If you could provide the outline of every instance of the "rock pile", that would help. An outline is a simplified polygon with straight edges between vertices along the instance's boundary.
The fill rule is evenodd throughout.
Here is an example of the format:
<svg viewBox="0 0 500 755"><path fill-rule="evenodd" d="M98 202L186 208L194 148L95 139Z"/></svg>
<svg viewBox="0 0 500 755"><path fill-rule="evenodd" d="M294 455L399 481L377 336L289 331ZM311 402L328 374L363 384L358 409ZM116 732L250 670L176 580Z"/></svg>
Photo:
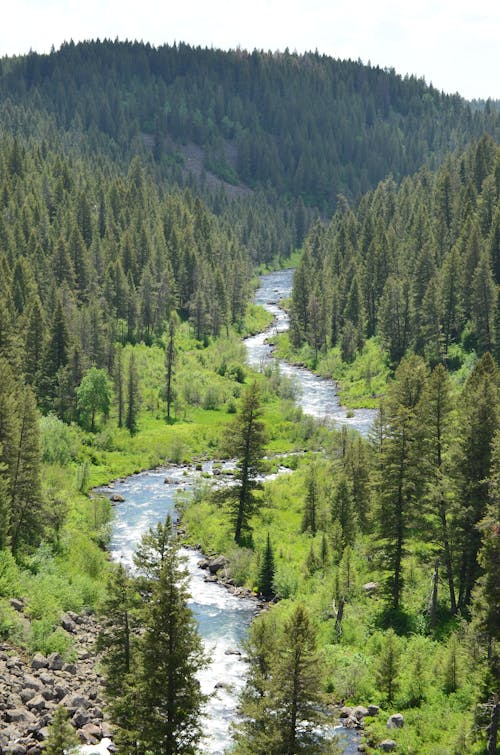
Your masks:
<svg viewBox="0 0 500 755"><path fill-rule="evenodd" d="M99 628L94 616L69 612L60 619L62 628L73 636L76 660L68 664L58 652L45 656L37 652L33 659L21 654L6 643L0 643L0 753L10 753L14 755L39 755L43 750L43 742L47 737L49 725L56 707L61 704L67 709L70 719L78 734L82 744L97 744L102 738L111 736L111 728L104 718L103 681L95 668L96 659L94 646Z"/></svg>

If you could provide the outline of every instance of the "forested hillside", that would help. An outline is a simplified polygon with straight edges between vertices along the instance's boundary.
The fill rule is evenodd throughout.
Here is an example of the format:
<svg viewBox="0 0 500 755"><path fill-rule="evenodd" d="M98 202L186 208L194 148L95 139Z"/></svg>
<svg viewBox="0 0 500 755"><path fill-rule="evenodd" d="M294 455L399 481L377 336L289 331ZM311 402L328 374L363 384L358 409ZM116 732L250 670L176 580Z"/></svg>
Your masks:
<svg viewBox="0 0 500 755"><path fill-rule="evenodd" d="M150 151L161 174L180 180L185 160L182 146L191 143L202 146L206 169L231 182L273 190L283 197L299 199L324 211L331 211L340 192L352 198L363 194L391 173L396 181L419 169L425 161L435 166L451 151L486 132L499 136L499 113L487 103L484 109L470 107L459 95L445 95L415 77L402 78L394 72L312 53L303 54L233 51L193 48L184 44L155 48L145 44L104 41L65 45L48 55L35 54L1 61L0 92L3 101L2 120L7 127L42 136L54 127L63 135L65 144L78 143L82 149L109 152L115 160L128 160L136 153ZM43 123L19 115L19 106L49 119Z"/></svg>
<svg viewBox="0 0 500 755"><path fill-rule="evenodd" d="M500 149L491 138L484 136L465 150L450 156L435 174L425 168L397 185L391 177L383 181L353 209L345 203L340 205L327 228L316 222L307 238L294 281L291 339L297 349L306 341L317 354L338 345L345 361L352 361L368 339L376 335L387 349L393 367L409 349L424 356L431 365L443 362L456 369L467 352L498 354L498 293L500 281Z"/></svg>

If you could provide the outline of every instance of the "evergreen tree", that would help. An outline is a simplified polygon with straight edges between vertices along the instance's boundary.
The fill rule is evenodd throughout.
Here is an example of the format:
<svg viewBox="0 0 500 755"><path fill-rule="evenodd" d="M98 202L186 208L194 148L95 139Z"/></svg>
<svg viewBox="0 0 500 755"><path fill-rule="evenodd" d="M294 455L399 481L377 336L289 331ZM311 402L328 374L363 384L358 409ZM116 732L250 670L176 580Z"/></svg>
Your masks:
<svg viewBox="0 0 500 755"><path fill-rule="evenodd" d="M275 573L275 567L274 556L270 540L269 533L267 533L266 547L264 552L257 582L259 593L269 600L273 598L275 594L273 582Z"/></svg>
<svg viewBox="0 0 500 755"><path fill-rule="evenodd" d="M377 686L384 694L389 704L393 703L395 696L399 689L400 658L401 654L400 642L393 629L388 629L383 636L382 643L378 659L378 665L376 671Z"/></svg>
<svg viewBox="0 0 500 755"><path fill-rule="evenodd" d="M386 404L386 428L380 451L379 472L377 480L379 541L381 548L383 564L388 573L386 584L392 608L399 609L403 586L403 559L409 528L415 515L414 505L422 485L422 473L420 463L422 444L421 428L417 408L425 381L426 374L424 362L419 357L409 357L401 362L396 372L396 379L389 389Z"/></svg>
<svg viewBox="0 0 500 755"><path fill-rule="evenodd" d="M473 587L480 572L477 559L481 541L477 525L485 515L488 502L488 480L490 476L493 441L499 426L498 403L498 369L490 354L486 353L477 364L465 384L462 392L461 433L460 453L458 454L456 475L459 481L459 498L458 525L460 534L459 551L459 586L458 607L467 611L469 606Z"/></svg>
<svg viewBox="0 0 500 755"><path fill-rule="evenodd" d="M39 442L39 418L33 393L27 386L21 389L21 414L16 439L15 456L11 470L11 486L10 490L11 504L11 514L10 518L11 532L11 546L13 551L17 550L22 543L34 543L39 539L43 525L43 506L41 488L41 458Z"/></svg>
<svg viewBox="0 0 500 755"><path fill-rule="evenodd" d="M177 318L172 314L169 320L168 333L168 340L166 345L165 354L166 384L167 419L168 423L170 420L171 408L174 397L173 385L174 367L176 354L175 339L175 335L177 323Z"/></svg>
<svg viewBox="0 0 500 755"><path fill-rule="evenodd" d="M48 728L48 734L47 739L44 745L44 752L48 755L69 755L69 753L76 752L80 742L75 730L68 719L68 712L63 705L59 705L56 709L53 716L52 721Z"/></svg>
<svg viewBox="0 0 500 755"><path fill-rule="evenodd" d="M313 752L317 753L334 751L330 743L320 738L314 728L324 719L321 707L321 677L320 662L316 647L316 630L305 607L299 604L294 607L281 626L277 629L271 616L260 617L252 627L248 646L250 667L247 683L241 698L244 720L236 729L236 743L235 752L242 755L266 755L270 753L278 755L288 755Z"/></svg>
<svg viewBox="0 0 500 755"><path fill-rule="evenodd" d="M172 537L168 543L164 559L152 588L151 600L147 603L143 617L144 632L141 642L140 666L138 674L138 738L144 748L169 755L194 752L201 735L199 719L201 706L204 701L196 674L207 663L191 610L188 606L187 575L175 542Z"/></svg>
<svg viewBox="0 0 500 755"><path fill-rule="evenodd" d="M262 412L260 405L260 391L255 380L246 390L243 395L240 411L234 422L230 425L226 437L227 446L230 454L238 459L238 484L234 486L233 497L230 508L231 518L234 525L234 540L241 545L244 533L249 530L249 521L256 504L254 493L257 483L256 479L262 468L262 461L265 439L264 424L260 419Z"/></svg>
<svg viewBox="0 0 500 755"><path fill-rule="evenodd" d="M139 380L135 362L135 353L131 351L128 363L127 388L127 408L125 422L125 426L133 436L137 431L137 417L139 409Z"/></svg>
<svg viewBox="0 0 500 755"><path fill-rule="evenodd" d="M317 464L313 463L308 466L306 481L306 494L301 529L302 532L310 532L313 537L315 536L318 528L318 512L320 496L318 474L318 469Z"/></svg>
<svg viewBox="0 0 500 755"><path fill-rule="evenodd" d="M450 478L450 454L454 431L452 420L453 407L451 381L444 366L439 364L428 378L422 398L421 407L422 424L425 429L426 497L429 503L429 510L438 520L437 538L443 553L449 591L451 613L456 613L456 603L454 577L454 568L452 548L452 526L450 519L453 503L453 487Z"/></svg>
<svg viewBox="0 0 500 755"><path fill-rule="evenodd" d="M137 654L139 639L138 631L140 602L135 591L134 581L129 577L124 566L120 563L109 576L104 599L101 604L99 618L101 627L97 641L97 650L101 652L105 678L105 692L112 721L120 729L119 742L125 746L132 746L137 736L134 712L135 676L137 669Z"/></svg>

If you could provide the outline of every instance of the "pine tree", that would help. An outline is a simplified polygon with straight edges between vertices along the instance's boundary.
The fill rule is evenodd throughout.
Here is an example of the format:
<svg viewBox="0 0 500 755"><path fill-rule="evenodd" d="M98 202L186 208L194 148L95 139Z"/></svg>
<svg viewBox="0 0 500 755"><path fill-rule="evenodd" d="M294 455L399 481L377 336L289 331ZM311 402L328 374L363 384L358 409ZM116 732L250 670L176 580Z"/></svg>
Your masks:
<svg viewBox="0 0 500 755"><path fill-rule="evenodd" d="M201 736L199 719L201 706L204 701L196 674L207 663L191 610L188 606L187 575L174 540L170 539L157 579L153 584L151 599L146 606L142 621L144 632L141 642L140 667L138 673L138 739L146 749L167 755L193 752Z"/></svg>
<svg viewBox="0 0 500 755"><path fill-rule="evenodd" d="M354 543L356 535L356 521L353 506L352 494L347 477L343 472L337 480L332 500L332 519L338 522L341 527L343 548Z"/></svg>
<svg viewBox="0 0 500 755"><path fill-rule="evenodd" d="M409 357L401 361L396 373L396 379L389 389L386 404L386 427L380 450L377 486L379 507L378 512L379 541L384 565L388 573L386 584L392 608L397 610L400 606L403 586L403 559L409 528L415 515L414 504L419 494L422 483L422 473L420 464L421 450L421 429L417 409L425 381L426 373L424 361L417 357Z"/></svg>
<svg viewBox="0 0 500 755"><path fill-rule="evenodd" d="M135 355L133 351L130 354L128 365L127 386L127 407L125 425L132 436L137 432L137 417L139 409L139 381L135 361Z"/></svg>
<svg viewBox="0 0 500 755"><path fill-rule="evenodd" d="M269 600L273 598L275 594L273 582L275 573L275 565L274 556L268 532L266 543L258 578L258 587L259 593Z"/></svg>
<svg viewBox="0 0 500 755"><path fill-rule="evenodd" d="M456 603L454 579L454 568L452 550L452 535L450 517L452 506L452 483L450 479L450 452L453 435L452 417L453 405L450 379L444 365L437 365L427 380L423 395L420 409L425 435L426 493L430 512L437 517L438 523L437 539L442 549L445 564L450 598L450 611L456 614Z"/></svg>
<svg viewBox="0 0 500 755"><path fill-rule="evenodd" d="M244 533L249 530L249 521L256 504L254 493L257 483L256 479L262 468L262 460L265 441L264 425L260 418L262 414L260 403L260 391L255 380L243 394L240 412L233 423L229 426L226 438L229 453L238 459L238 484L234 486L233 497L230 508L231 518L234 525L234 538L237 543L241 544Z"/></svg>
<svg viewBox="0 0 500 755"><path fill-rule="evenodd" d="M175 339L176 328L178 323L178 318L172 314L169 319L168 334L168 340L166 345L165 354L166 384L167 421L170 422L171 408L174 398L173 384L174 368L176 354Z"/></svg>
<svg viewBox="0 0 500 755"><path fill-rule="evenodd" d="M392 704L395 696L399 689L400 658L401 654L400 642L393 629L389 629L384 634L378 660L378 665L376 671L377 686L385 696L389 704Z"/></svg>
<svg viewBox="0 0 500 755"><path fill-rule="evenodd" d="M488 480L490 476L493 442L499 426L498 393L498 369L490 354L486 353L477 364L465 384L462 393L462 398L460 452L458 456L456 474L459 484L459 509L457 515L460 534L459 553L459 588L458 607L468 611L473 587L480 573L477 558L481 541L477 525L485 515L488 502Z"/></svg>
<svg viewBox="0 0 500 755"><path fill-rule="evenodd" d="M21 411L16 441L15 456L11 470L11 515L10 519L11 529L11 546L13 551L17 550L22 543L33 543L37 541L41 533L43 525L43 506L41 488L41 458L39 442L39 418L33 393L27 386L20 391L20 401Z"/></svg>
<svg viewBox="0 0 500 755"><path fill-rule="evenodd" d="M44 744L44 752L48 755L69 755L69 753L76 752L80 742L75 730L68 719L68 712L63 705L59 705L56 709L53 716L52 721L48 728L48 734L46 742Z"/></svg>
<svg viewBox="0 0 500 755"><path fill-rule="evenodd" d="M244 721L236 727L235 752L239 755L290 755L300 753L311 753L334 752L332 745L318 737L315 727L324 720L321 705L321 669L319 656L316 649L317 633L306 607L299 604L293 608L289 616L280 627L276 627L273 615L260 617L252 626L247 647L250 663L250 669L246 686L241 698Z"/></svg>
<svg viewBox="0 0 500 755"><path fill-rule="evenodd" d="M306 494L301 529L302 532L310 532L313 537L315 536L318 528L318 512L320 492L319 490L318 469L316 463L311 463L308 468L306 479Z"/></svg>
<svg viewBox="0 0 500 755"><path fill-rule="evenodd" d="M323 720L321 708L318 704L321 699L321 666L316 647L317 633L309 614L305 607L299 604L292 611L291 615L284 623L277 648L270 690L270 695L275 713L277 717L276 725L279 753L291 753L310 752L313 746L316 752L321 752L321 745L317 742L313 732L314 725Z"/></svg>
<svg viewBox="0 0 500 755"><path fill-rule="evenodd" d="M138 630L140 601L135 589L134 581L130 578L124 566L120 563L112 572L108 580L105 597L101 604L99 618L101 627L97 642L97 649L101 653L105 679L105 692L113 723L120 728L119 740L122 745L129 745L135 742L134 689L138 660L137 655L139 640Z"/></svg>

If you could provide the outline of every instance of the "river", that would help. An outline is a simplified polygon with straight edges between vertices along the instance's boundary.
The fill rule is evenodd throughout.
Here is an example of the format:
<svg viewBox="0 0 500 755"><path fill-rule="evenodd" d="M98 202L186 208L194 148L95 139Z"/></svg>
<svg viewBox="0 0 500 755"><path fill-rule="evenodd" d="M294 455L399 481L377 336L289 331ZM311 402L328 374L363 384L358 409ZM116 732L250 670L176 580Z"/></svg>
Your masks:
<svg viewBox="0 0 500 755"><path fill-rule="evenodd" d="M278 306L278 301L290 297L293 280L293 268L274 272L261 277L261 284L255 295L255 302L265 307L274 316L274 322L269 329L245 340L249 364L258 369L270 363L277 363L282 374L292 378L300 388L300 395L297 402L305 413L320 419L324 419L338 426L343 425L356 430L366 436L373 422L376 412L372 409L360 409L347 411L340 403L334 381L318 377L305 368L291 364L273 357L272 348L267 342L268 338L276 333L284 332L289 329L289 317L285 310Z"/></svg>
<svg viewBox="0 0 500 755"><path fill-rule="evenodd" d="M253 600L236 597L217 583L205 582L205 574L197 565L202 556L199 552L183 549L189 576L190 604L197 621L204 644L212 659L210 665L200 675L202 690L210 696L202 729L207 733L201 745L201 752L207 755L221 755L230 745L230 723L235 719L238 695L245 681L245 662L238 650L245 636L250 622L256 611L256 604ZM134 475L106 489L106 494L120 493L126 500L116 505L113 532L110 549L113 559L131 566L133 552L142 534L170 513L175 520L175 501L177 492L191 489L202 473L210 470L212 462L205 462L201 472L192 468L170 467ZM279 366L283 373L295 378L301 385L301 395L298 400L304 411L316 417L332 419L337 423L345 424L366 434L373 418L373 411L358 410L353 417L347 417L345 409L340 406L333 382L316 377L303 368L295 367L279 361ZM270 346L264 342L277 327L280 332L288 328L288 316L277 305L278 300L290 295L293 271L287 270L263 276L261 288L257 291L256 302L265 306L277 318L271 329L245 341L250 365L257 366L273 359ZM350 732L346 732L347 737L343 753L347 755L357 752L357 740Z"/></svg>

